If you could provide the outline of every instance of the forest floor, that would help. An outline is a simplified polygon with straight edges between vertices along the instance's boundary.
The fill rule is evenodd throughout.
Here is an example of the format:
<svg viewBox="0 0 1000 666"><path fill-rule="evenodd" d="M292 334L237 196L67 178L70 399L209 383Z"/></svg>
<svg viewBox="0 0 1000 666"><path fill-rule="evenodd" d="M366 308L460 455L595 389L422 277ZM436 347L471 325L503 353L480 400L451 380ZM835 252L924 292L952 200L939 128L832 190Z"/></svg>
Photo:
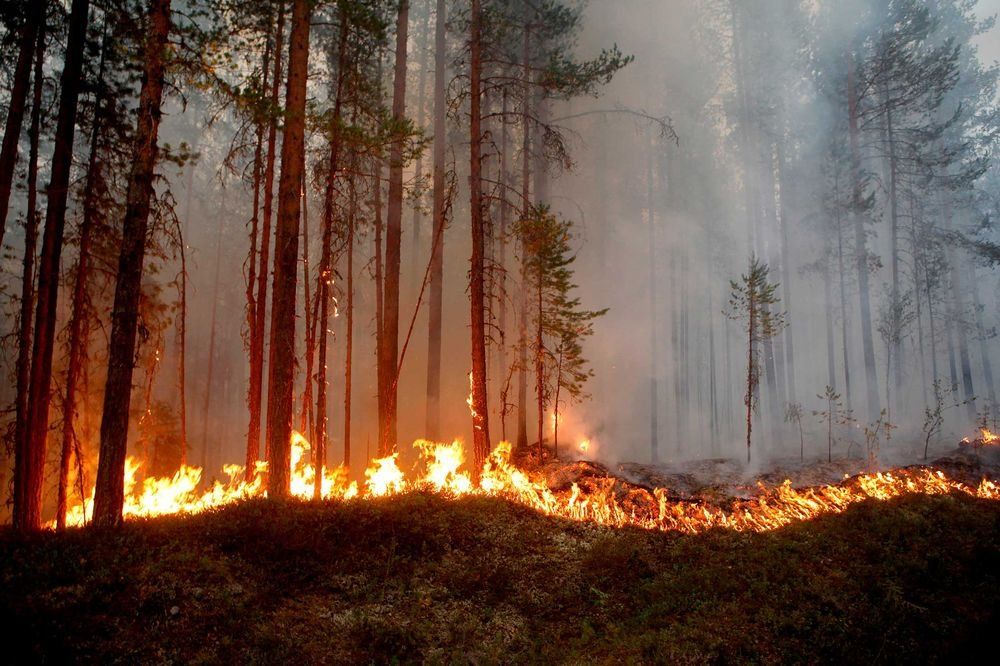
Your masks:
<svg viewBox="0 0 1000 666"><path fill-rule="evenodd" d="M455 500L419 492L379 500L339 503L249 501L200 515L135 521L116 531L80 530L23 537L0 531L0 626L6 627L4 662L173 663L491 663L920 662L966 660L993 648L1000 623L1000 503L962 495L901 497L891 501L865 501L844 511L758 535L719 529L697 535L608 528L555 519L499 499L472 497Z"/></svg>

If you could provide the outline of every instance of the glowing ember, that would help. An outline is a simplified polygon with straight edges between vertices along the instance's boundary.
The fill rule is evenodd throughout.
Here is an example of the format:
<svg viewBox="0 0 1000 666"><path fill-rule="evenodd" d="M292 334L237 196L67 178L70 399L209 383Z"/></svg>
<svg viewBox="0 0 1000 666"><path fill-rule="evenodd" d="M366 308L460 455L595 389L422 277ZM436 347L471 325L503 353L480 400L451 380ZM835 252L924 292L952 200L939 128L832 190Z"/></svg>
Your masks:
<svg viewBox="0 0 1000 666"><path fill-rule="evenodd" d="M842 484L795 490L788 481L774 488L760 485L757 497L736 501L728 508L688 501L669 500L666 489L655 489L646 504L625 503L615 492L615 479L596 479L596 488L585 492L575 483L568 492L552 492L541 478L535 478L510 463L511 445L501 441L486 461L476 486L467 471L459 471L465 459L461 441L449 444L418 440L414 445L420 457L419 473L409 482L398 464L398 454L375 460L365 472L364 488L348 481L345 469L323 470L323 498L342 500L387 496L422 488L452 496L475 494L506 498L551 516L618 527L627 526L694 533L718 527L742 531L764 531L846 509L849 505L870 499L883 500L914 493L931 494L962 493L981 498L1000 500L1000 486L986 478L975 488L948 478L943 472L925 468L896 470L846 479ZM125 502L124 515L128 518L180 513L196 513L248 497L264 495L260 473L251 484L243 481L243 468L235 464L224 467L228 482L215 482L210 489L198 491L202 470L184 466L170 478L148 478L139 483L136 479L140 465L131 457L126 462ZM291 441L291 489L294 496L308 500L313 494L314 467L307 463L309 444L296 432ZM70 525L81 525L91 517L93 494L87 501L71 508L66 522ZM258 463L258 472L266 472L266 463ZM586 450L589 440L582 441L579 449Z"/></svg>

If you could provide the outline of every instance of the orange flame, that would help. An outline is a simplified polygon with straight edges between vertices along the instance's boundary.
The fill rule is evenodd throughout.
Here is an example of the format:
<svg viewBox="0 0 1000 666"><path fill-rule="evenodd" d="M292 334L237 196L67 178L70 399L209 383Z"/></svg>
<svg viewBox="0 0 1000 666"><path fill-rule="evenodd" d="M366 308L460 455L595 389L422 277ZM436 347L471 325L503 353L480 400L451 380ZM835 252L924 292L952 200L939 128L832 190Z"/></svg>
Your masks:
<svg viewBox="0 0 1000 666"><path fill-rule="evenodd" d="M615 479L592 479L596 489L585 491L575 482L568 491L553 492L541 477L534 478L510 462L511 446L506 441L498 444L484 465L476 486L467 471L461 471L465 454L460 440L450 444L419 440L413 444L419 455L422 470L409 482L398 464L398 454L374 460L366 471L363 489L348 481L346 469L323 470L322 497L343 500L389 496L421 488L453 496L474 494L499 497L518 502L546 515L616 527L627 526L695 533L718 527L742 531L765 531L827 513L839 512L856 503L870 499L885 500L912 493L935 494L959 493L1000 501L1000 485L986 478L975 488L948 478L943 472L925 468L895 470L846 479L842 484L796 489L787 481L777 487L760 486L755 498L736 501L727 508L698 502L672 500L662 487L647 496L647 503L636 505L615 493ZM124 517L131 518L180 513L196 513L248 497L264 495L260 474L250 483L243 481L243 467L231 464L223 468L229 479L198 492L202 469L183 466L171 477L136 480L140 465L131 457L126 462ZM309 443L296 432L291 441L291 493L305 500L313 496L314 468L306 462ZM86 501L70 509L66 524L83 525L92 515L93 493ZM266 471L266 463L260 462L257 471Z"/></svg>

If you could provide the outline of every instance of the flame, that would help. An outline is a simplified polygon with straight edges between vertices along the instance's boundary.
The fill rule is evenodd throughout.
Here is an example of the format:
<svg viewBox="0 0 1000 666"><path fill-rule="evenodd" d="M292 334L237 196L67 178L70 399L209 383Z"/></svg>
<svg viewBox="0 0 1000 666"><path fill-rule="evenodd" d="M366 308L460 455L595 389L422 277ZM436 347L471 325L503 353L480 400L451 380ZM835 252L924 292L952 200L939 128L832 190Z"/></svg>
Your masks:
<svg viewBox="0 0 1000 666"><path fill-rule="evenodd" d="M420 459L412 482L398 465L398 453L372 461L365 473L363 488L348 479L346 468L323 469L322 496L326 499L345 500L390 496L422 488L449 496L478 495L499 497L516 502L550 516L617 527L627 526L694 533L716 528L755 532L775 529L791 523L845 510L850 505L867 500L885 500L907 494L933 494L961 493L980 498L1000 500L1000 485L986 478L974 487L948 478L943 472L927 468L901 469L853 477L840 484L798 489L792 487L790 480L772 488L759 484L755 497L736 501L727 506L671 499L663 487L650 492L621 490L615 478L590 478L585 489L575 482L568 491L552 491L541 476L533 476L511 463L511 444L501 441L486 461L476 484L462 466L465 460L463 442L441 443L419 440L413 444ZM244 480L243 468L237 464L224 467L227 482L214 481L209 488L199 491L202 469L183 465L172 477L137 479L142 465L131 457L126 460L124 515L126 519L178 513L197 513L249 497L265 495L262 478L267 463L257 462L257 474L250 483ZM315 469L308 461L309 444L301 434L292 434L290 487L292 495L306 500L313 496ZM87 500L69 509L67 525L82 525L92 517L93 492ZM581 441L580 450L586 450L590 440Z"/></svg>
<svg viewBox="0 0 1000 666"><path fill-rule="evenodd" d="M590 447L590 439L583 439L578 445L578 449L580 453L585 454L587 453Z"/></svg>
<svg viewBox="0 0 1000 666"><path fill-rule="evenodd" d="M994 445L1000 442L1000 435L996 435L986 428L980 428L981 436L981 440L984 445Z"/></svg>

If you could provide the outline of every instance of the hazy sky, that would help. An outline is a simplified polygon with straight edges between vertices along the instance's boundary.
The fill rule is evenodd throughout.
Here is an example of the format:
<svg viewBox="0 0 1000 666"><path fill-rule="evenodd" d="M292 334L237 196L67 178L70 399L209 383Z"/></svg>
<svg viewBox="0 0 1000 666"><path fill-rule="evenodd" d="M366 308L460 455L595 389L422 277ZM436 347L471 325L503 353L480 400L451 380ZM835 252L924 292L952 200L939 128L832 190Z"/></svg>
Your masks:
<svg viewBox="0 0 1000 666"><path fill-rule="evenodd" d="M984 63L991 63L1000 59L1000 26L995 26L992 30L982 36L979 41L980 54ZM979 15L984 18L993 15L1000 14L1000 0L980 0L978 10Z"/></svg>

